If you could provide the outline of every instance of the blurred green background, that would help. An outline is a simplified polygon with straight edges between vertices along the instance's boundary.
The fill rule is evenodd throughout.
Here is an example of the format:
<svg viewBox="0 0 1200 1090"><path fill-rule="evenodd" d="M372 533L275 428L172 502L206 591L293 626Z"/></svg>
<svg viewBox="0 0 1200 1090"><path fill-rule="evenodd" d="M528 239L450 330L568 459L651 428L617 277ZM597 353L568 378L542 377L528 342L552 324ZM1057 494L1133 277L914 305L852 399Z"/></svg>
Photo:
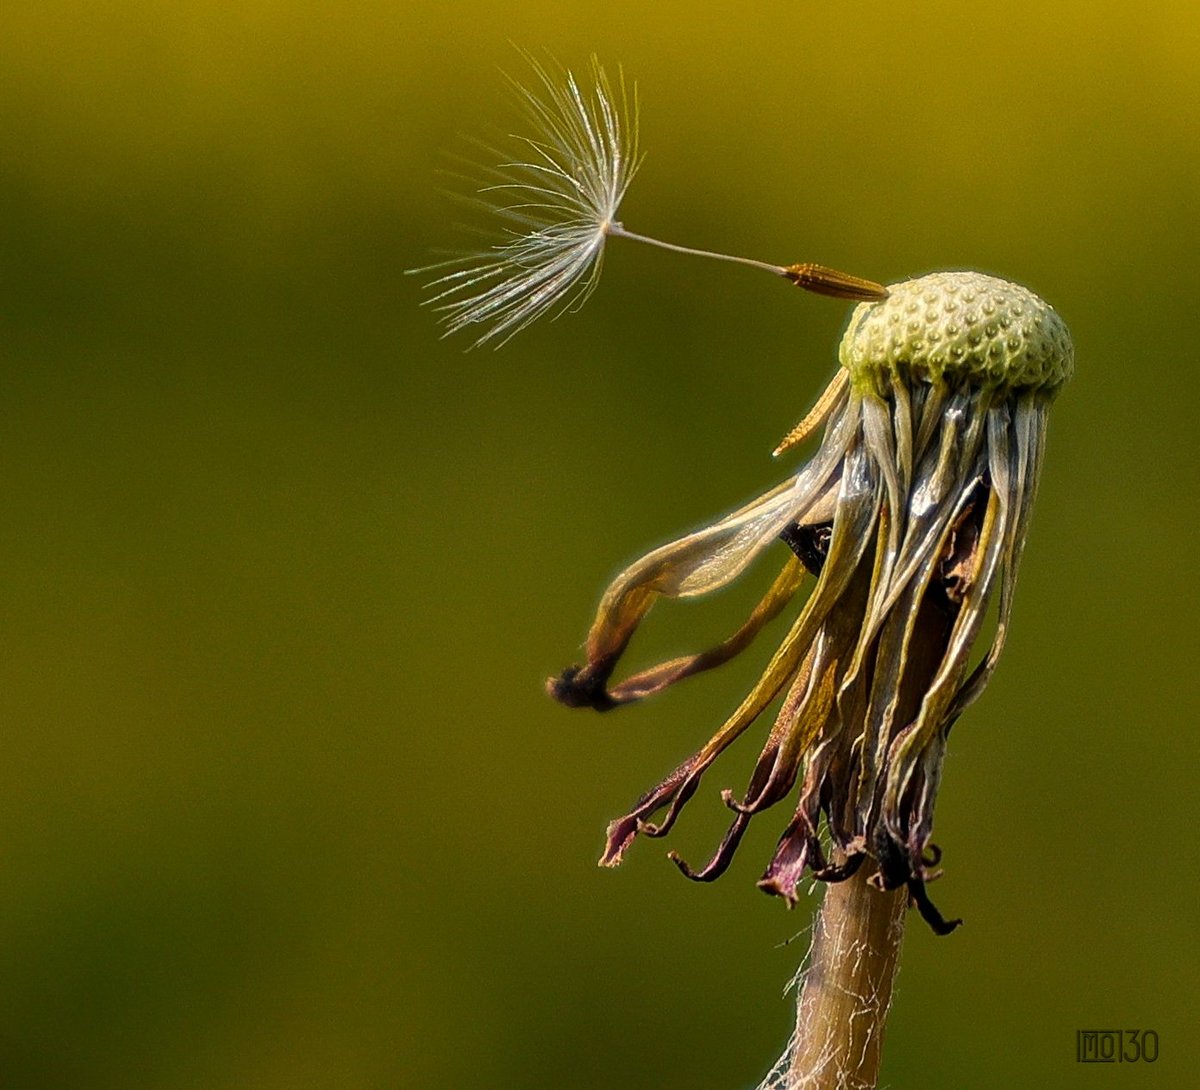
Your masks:
<svg viewBox="0 0 1200 1090"><path fill-rule="evenodd" d="M990 692L957 729L937 818L948 869L936 899L968 923L949 940L910 926L883 1076L891 1087L1188 1085L1200 1056L1194 1006L1198 950L1195 326L1200 240L1200 15L1193 0L890 4L490 3L44 2L7 7L0 44L0 702L0 1084L7 1088L750 1088L783 1047L793 1015L781 992L802 954L809 910L791 913L753 888L787 814L760 817L727 878L709 888L686 883L647 841L613 874L595 868L605 823L704 739L745 690L773 637L731 667L610 718L565 711L543 697L541 679L575 660L602 585L636 554L759 493L786 471L768 453L828 379L847 309L750 273L614 242L601 288L584 313L534 328L496 355L442 340L406 269L456 240L436 172L460 133L486 133L511 121L496 68L521 71L509 40L582 66L592 50L639 81L647 162L622 211L630 229L776 261L818 260L887 282L939 268L974 267L1022 281L1057 305L1076 336L1079 374L1058 405L1008 653ZM770 575L771 563L715 602L660 610L637 648L643 662L725 631ZM1162 1056L1156 1067L1081 1068L1073 1061L1076 1028L1157 1029ZM757 747L750 741L711 774L671 842L698 859L724 826L717 789L742 783Z"/></svg>

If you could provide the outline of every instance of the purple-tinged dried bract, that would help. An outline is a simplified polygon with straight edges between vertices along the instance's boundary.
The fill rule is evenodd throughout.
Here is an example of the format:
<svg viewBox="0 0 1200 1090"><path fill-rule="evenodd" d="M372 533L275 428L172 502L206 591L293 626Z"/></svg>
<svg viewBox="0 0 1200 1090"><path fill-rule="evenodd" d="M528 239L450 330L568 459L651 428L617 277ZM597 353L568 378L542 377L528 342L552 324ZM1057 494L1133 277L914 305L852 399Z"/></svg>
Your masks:
<svg viewBox="0 0 1200 1090"><path fill-rule="evenodd" d="M607 588L587 641L587 662L548 682L549 692L564 704L605 710L644 698L741 653L763 626L788 606L810 571L817 578L807 600L752 691L707 744L610 825L602 865L616 866L636 835L665 836L717 757L779 698L779 710L744 795L723 794L735 817L714 856L698 871L671 855L689 878L710 881L725 871L753 815L798 792L796 809L758 885L792 903L803 875L836 882L868 863L880 889L907 886L914 902L937 932L953 930L925 895L925 883L938 875L940 853L932 841L934 809L949 730L990 679L1007 636L1015 582L1040 471L1049 405L1074 368L1068 329L1050 306L1020 286L975 272L937 273L889 287L887 299L858 305L842 342L838 376L785 447L824 425L821 446L798 473L746 507L635 562ZM778 538L794 552L755 611L735 634L715 649L663 663L613 684L613 671L640 622L658 597L695 597L727 585ZM997 593L996 626L991 645L972 668L972 652Z"/></svg>

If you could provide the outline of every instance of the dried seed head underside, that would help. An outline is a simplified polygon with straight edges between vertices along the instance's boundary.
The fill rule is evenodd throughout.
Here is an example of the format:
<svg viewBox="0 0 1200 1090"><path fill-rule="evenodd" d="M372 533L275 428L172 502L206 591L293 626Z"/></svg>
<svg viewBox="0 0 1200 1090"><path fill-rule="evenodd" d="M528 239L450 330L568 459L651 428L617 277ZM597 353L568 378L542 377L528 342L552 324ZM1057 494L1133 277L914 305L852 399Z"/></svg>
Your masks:
<svg viewBox="0 0 1200 1090"><path fill-rule="evenodd" d="M892 286L886 299L857 307L842 345L842 371L785 447L824 425L821 446L793 476L741 510L644 556L619 575L605 593L587 642L587 662L548 682L549 693L565 704L606 710L644 698L739 654L796 596L809 574L816 582L755 687L708 743L643 796L629 813L610 824L603 865L617 865L636 835L665 836L717 757L778 700L775 719L745 791L721 794L735 816L710 861L696 869L671 854L687 877L708 882L725 871L752 817L796 792L795 811L758 886L793 903L804 874L835 882L869 864L874 883L885 890L907 885L912 901L938 933L954 929L929 900L924 885L939 874L940 851L932 841L934 808L950 729L992 676L1008 633L1015 582L1040 471L1049 405L1073 367L1073 350L1065 326L1049 306L1020 286L975 273L943 273ZM700 596L729 583L777 540L792 551L763 600L736 632L715 648L659 664L613 684L613 674L636 629L657 598ZM976 661L972 654L994 599L996 623L990 646Z"/></svg>

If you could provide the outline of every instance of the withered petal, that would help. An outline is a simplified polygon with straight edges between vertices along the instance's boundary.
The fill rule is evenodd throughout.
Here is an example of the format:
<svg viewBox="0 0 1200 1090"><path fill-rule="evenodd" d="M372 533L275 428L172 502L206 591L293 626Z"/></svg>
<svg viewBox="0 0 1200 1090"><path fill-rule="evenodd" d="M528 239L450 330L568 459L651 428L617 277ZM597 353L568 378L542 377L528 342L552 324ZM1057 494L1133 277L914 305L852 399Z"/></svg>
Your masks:
<svg viewBox="0 0 1200 1090"><path fill-rule="evenodd" d="M902 798L911 782L919 756L937 731L944 730L951 704L966 673L970 653L984 619L1002 549L1007 503L994 488L989 494L987 509L980 532L979 561L953 626L943 659L925 694L918 717L912 728L899 734L889 750L883 810L884 819L892 835L902 840L900 820Z"/></svg>
<svg viewBox="0 0 1200 1090"><path fill-rule="evenodd" d="M714 881L726 871L749 824L751 816L747 814L738 814L730 826L717 850L707 864L700 871L693 870L674 850L667 855L685 876L693 881L708 882Z"/></svg>
<svg viewBox="0 0 1200 1090"><path fill-rule="evenodd" d="M912 904L939 935L951 932L961 921L945 919L929 899L925 883L938 878L941 853L931 836L949 728L987 684L1005 643L1018 567L1040 469L1049 397L1033 390L998 393L993 387L906 374L889 376L891 385L859 389L838 380L801 429L829 416L822 447L799 475L715 524L654 551L627 568L607 589L588 637L586 663L548 682L549 692L564 703L604 710L648 697L737 655L795 597L803 577L803 561L790 559L748 619L728 639L706 650L659 663L610 685L620 657L657 598L701 595L729 583L781 533L816 570L816 585L752 690L706 745L640 799L632 811L610 824L601 864L614 867L637 835L665 836L716 759L787 689L743 796L721 795L735 815L714 855L698 870L670 852L680 871L695 881L712 881L729 867L753 815L783 800L803 777L794 814L757 885L794 906L803 877L840 882L870 862L870 881L882 890L906 887ZM969 667L994 591L999 595L997 630L982 661ZM817 550L805 528L829 527Z"/></svg>
<svg viewBox="0 0 1200 1090"><path fill-rule="evenodd" d="M617 866L634 835L643 830L652 836L662 835L670 828L682 807L694 793L704 772L722 751L735 740L775 698L781 688L797 668L799 658L806 650L805 644L795 639L785 639L751 692L734 713L704 747L643 797L629 814L611 823L608 832L606 848L600 862L605 866ZM656 826L648 825L646 818L670 802L667 818ZM794 623L790 636L803 626L804 615Z"/></svg>
<svg viewBox="0 0 1200 1090"><path fill-rule="evenodd" d="M803 583L806 573L803 564L794 556L789 559L767 593L755 608L750 617L734 634L717 646L696 654L672 659L627 678L609 690L608 695L615 705L635 702L656 694L685 678L717 667L737 656L751 643L765 625L771 622L792 599Z"/></svg>
<svg viewBox="0 0 1200 1090"><path fill-rule="evenodd" d="M681 765L655 787L641 797L632 811L610 823L607 830L605 849L599 862L600 866L613 867L619 865L625 851L636 835L644 827L646 818L675 798L685 784L695 765L696 758L692 758Z"/></svg>
<svg viewBox="0 0 1200 1090"><path fill-rule="evenodd" d="M587 665L574 668L546 684L550 694L568 704L606 708L654 693L685 676L719 664L741 651L795 591L798 575L790 569L778 580L749 621L722 647L642 672L612 692L601 693L596 686L607 681L641 621L660 597L683 598L704 595L730 583L791 524L829 521L840 484L837 477L855 433L859 416L858 402L847 404L833 421L817 454L799 473L718 522L650 552L623 571L606 589L586 641Z"/></svg>
<svg viewBox="0 0 1200 1090"><path fill-rule="evenodd" d="M945 936L950 934L958 928L964 921L960 918L947 920L928 897L924 881L915 877L909 880L907 884L911 899L922 917L935 933L940 936Z"/></svg>

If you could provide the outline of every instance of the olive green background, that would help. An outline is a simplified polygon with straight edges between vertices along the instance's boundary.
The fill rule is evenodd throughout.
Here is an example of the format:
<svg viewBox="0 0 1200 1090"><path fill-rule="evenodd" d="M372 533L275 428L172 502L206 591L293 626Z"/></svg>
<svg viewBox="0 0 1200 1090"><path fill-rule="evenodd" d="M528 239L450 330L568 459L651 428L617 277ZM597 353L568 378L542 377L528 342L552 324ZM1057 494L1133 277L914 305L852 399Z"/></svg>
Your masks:
<svg viewBox="0 0 1200 1090"><path fill-rule="evenodd" d="M542 679L574 660L604 582L639 553L758 494L788 471L768 454L828 379L847 308L753 273L613 241L601 287L583 313L536 327L497 354L443 340L406 269L457 240L437 172L461 133L489 133L511 121L496 68L522 71L511 41L581 66L593 50L639 82L647 160L622 212L630 229L778 261L821 261L888 282L938 268L974 267L1024 282L1058 306L1077 339L1078 375L1058 404L1008 652L990 691L957 728L937 818L947 871L934 897L967 925L945 940L912 920L888 1037L884 1082L895 1088L1187 1086L1200 1059L1194 1000L1197 973L1196 412L1200 149L1200 15L1193 0L886 4L504 3L43 2L7 8L0 40L0 899L0 1084L7 1088L751 1088L784 1045L792 1013L782 990L802 954L811 913L762 896L753 884L787 818L787 805L759 818L729 875L711 887L683 882L655 842L639 842L616 873L595 868L605 823L705 738L745 691L779 629L731 667L607 718L552 705ZM711 602L657 610L634 659L695 647L736 625L775 564ZM742 784L757 746L748 740L713 770L670 843L699 859L724 827L718 788ZM1156 1029L1157 1066L1081 1067L1073 1060L1077 1028Z"/></svg>

